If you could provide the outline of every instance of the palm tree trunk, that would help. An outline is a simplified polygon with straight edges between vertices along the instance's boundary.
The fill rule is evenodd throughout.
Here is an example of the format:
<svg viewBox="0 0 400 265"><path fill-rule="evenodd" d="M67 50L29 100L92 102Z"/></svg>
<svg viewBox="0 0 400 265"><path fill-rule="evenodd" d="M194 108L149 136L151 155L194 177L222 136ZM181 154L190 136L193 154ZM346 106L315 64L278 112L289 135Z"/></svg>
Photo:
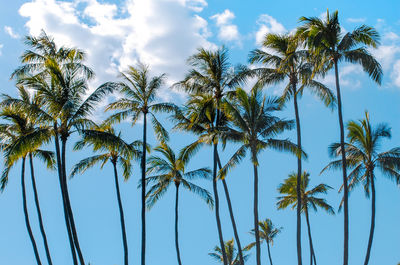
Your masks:
<svg viewBox="0 0 400 265"><path fill-rule="evenodd" d="M242 249L238 233L234 216L228 188L225 178L221 180L222 181L224 189L225 195L227 201L230 217L233 229L236 242L238 248L239 260L241 265L244 265L244 261L243 256ZM218 151L217 153L217 160L219 168L220 170L222 167L222 165L219 156Z"/></svg>
<svg viewBox="0 0 400 265"><path fill-rule="evenodd" d="M49 265L52 265L52 262L50 253L48 245L47 238L44 227L40 208L38 195L37 191L35 178L34 173L33 160L31 152L29 155L30 164L31 176L32 186L34 194L36 208L39 222L39 225L44 244L47 260Z"/></svg>
<svg viewBox="0 0 400 265"><path fill-rule="evenodd" d="M376 197L374 180L374 176L372 173L371 182L371 191L372 195L371 200L371 212L372 210L371 217L371 222L369 238L368 242L368 246L366 256L365 258L364 265L367 265L369 261L372 244L374 232L375 224L375 214L376 210L375 207Z"/></svg>
<svg viewBox="0 0 400 265"><path fill-rule="evenodd" d="M270 251L270 246L268 240L267 242L268 255L269 257L270 265L273 265L272 260L271 254Z"/></svg>
<svg viewBox="0 0 400 265"><path fill-rule="evenodd" d="M178 265L182 265L181 259L180 257L180 253L178 237L178 209L179 191L179 184L176 184L176 190L175 207L175 243L176 251L177 255Z"/></svg>
<svg viewBox="0 0 400 265"><path fill-rule="evenodd" d="M296 235L297 245L297 251L298 265L302 265L302 261L301 238L301 204L302 206L301 199L301 185L302 163L302 158L298 156L297 161L297 183L296 190L298 203L297 204L296 214L297 220L297 231ZM294 106L296 122L297 138L297 146L300 151L302 147L301 142L301 131L299 113L297 99L296 91L296 87L294 84Z"/></svg>
<svg viewBox="0 0 400 265"><path fill-rule="evenodd" d="M143 113L143 145L141 165L142 174L141 179L141 188L142 186L141 195L141 219L142 223L141 244L141 265L145 265L145 258L146 238L146 224L145 220L146 208L146 180L145 182L146 176L146 151L147 131L146 133L147 127L147 123L146 114L148 113Z"/></svg>
<svg viewBox="0 0 400 265"><path fill-rule="evenodd" d="M80 248L78 237L75 225L72 209L69 197L68 187L67 184L66 163L66 143L67 139L62 137L61 142L61 160L63 177L63 181L65 196L66 203L71 231L73 238L74 245L78 255L79 261L81 265L85 265L84 259Z"/></svg>
<svg viewBox="0 0 400 265"><path fill-rule="evenodd" d="M307 225L309 241L310 249L310 265L312 265L314 260L314 265L316 265L316 261L315 254L313 246L312 238L311 233L311 229L309 219L308 210L306 210L305 213Z"/></svg>
<svg viewBox="0 0 400 265"><path fill-rule="evenodd" d="M261 265L261 253L260 244L259 227L258 208L258 172L257 165L253 163L254 175L254 226L256 245L256 263L257 265ZM254 150L253 155L255 152Z"/></svg>
<svg viewBox="0 0 400 265"><path fill-rule="evenodd" d="M62 198L64 214L65 224L66 225L69 242L74 265L78 265L75 249L73 241L73 238L70 225L68 212L67 210L67 206L65 197L63 175L62 171L60 150L59 137L57 131L58 129L56 125L54 127L55 134L54 139L55 142L56 156L58 173L59 177L59 181Z"/></svg>
<svg viewBox="0 0 400 265"><path fill-rule="evenodd" d="M123 243L124 251L124 264L127 265L128 265L128 249L126 233L125 225L123 208L122 203L119 186L118 179L118 174L116 164L116 162L113 162L114 174L115 180L114 178L118 204L119 209L121 226Z"/></svg>
<svg viewBox="0 0 400 265"><path fill-rule="evenodd" d="M335 68L335 76L337 95L338 107L338 111L340 130L340 142L342 158L343 185L344 195L343 193L344 199L344 246L343 265L348 265L348 258L349 244L348 246L349 238L349 220L348 213L349 215L348 204L348 189L347 178L346 167L347 169L346 161L346 157L344 143L344 139L345 137L344 132L344 128L342 112L342 106L340 89L339 82L339 77L337 61L335 60L334 64Z"/></svg>
<svg viewBox="0 0 400 265"><path fill-rule="evenodd" d="M26 227L31 241L35 256L37 264L40 265L42 264L39 255L35 239L31 229L28 213L26 196L25 177L25 165L26 157L23 157L22 161L21 180L22 194L23 208L25 220Z"/></svg>

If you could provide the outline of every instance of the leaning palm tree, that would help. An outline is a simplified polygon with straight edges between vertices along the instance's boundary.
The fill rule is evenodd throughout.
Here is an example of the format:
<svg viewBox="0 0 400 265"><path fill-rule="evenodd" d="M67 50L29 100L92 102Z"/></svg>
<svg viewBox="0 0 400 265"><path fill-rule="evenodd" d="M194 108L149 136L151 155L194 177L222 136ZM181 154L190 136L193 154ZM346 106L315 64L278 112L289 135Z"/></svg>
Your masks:
<svg viewBox="0 0 400 265"><path fill-rule="evenodd" d="M317 197L315 195L322 194L326 194L331 187L325 184L320 184L313 188L308 190L309 180L310 182L309 173L305 172L301 175L301 209L304 214L306 218L310 249L310 265L316 265L316 258L312 240L310 223L309 216L309 211L310 207L315 211L317 211L318 207L322 209L331 214L335 213L332 207L327 203L325 199ZM298 200L296 189L298 176L294 173L289 175L289 178L285 179L284 183L280 184L278 188L279 193L285 196L278 197L278 201L277 203L278 209L284 209L291 205L293 210L298 205L300 200Z"/></svg>
<svg viewBox="0 0 400 265"><path fill-rule="evenodd" d="M396 180L398 185L400 182L400 146L384 152L379 153L380 144L383 138L391 138L391 131L387 124L379 124L375 127L371 126L368 112L366 112L364 120L354 121L350 121L347 125L348 137L348 143L345 143L346 159L346 165L351 171L348 177L349 185L349 191L352 191L357 185L362 184L367 197L371 196L371 220L368 244L365 258L364 265L368 264L370 256L375 226L375 204L376 200L375 181L375 168L380 169L383 174L392 179ZM341 155L341 147L339 143L335 143L330 146L330 156L337 157ZM337 160L328 164L323 170L342 168L342 160Z"/></svg>
<svg viewBox="0 0 400 265"><path fill-rule="evenodd" d="M228 52L226 48L223 47L213 51L202 48L198 49L198 52L189 58L188 61L192 68L182 81L175 84L174 87L180 88L192 94L206 94L207 96L211 96L213 104L215 105L213 124L214 131L221 126L221 102L233 86L237 84L237 79L235 76L234 70L231 66L228 60ZM219 201L217 185L218 150L218 138L215 133L210 139L213 145L213 188L215 207L215 212L218 235L222 256L226 257L219 211ZM235 236L238 246L241 265L245 264L244 263L242 256L239 238ZM226 259L225 257L223 264L227 265Z"/></svg>
<svg viewBox="0 0 400 265"><path fill-rule="evenodd" d="M170 112L176 109L175 105L170 103L164 103L156 102L156 95L164 83L165 78L165 74L155 76L150 78L149 67L140 63L136 66L129 66L127 71L120 74L124 82L114 83L112 84L117 87L124 97L108 105L106 110L120 110L109 117L107 122L111 123L116 122L120 122L128 118L132 120L132 127L142 115L143 119L143 147L141 161L141 208L141 220L142 224L141 243L141 264L145 265L146 231L146 220L145 216L146 206L146 187L145 183L146 175L146 157L147 135L147 115L151 115L153 128L159 141L163 142L169 139L168 133L156 117L154 113L159 112Z"/></svg>
<svg viewBox="0 0 400 265"><path fill-rule="evenodd" d="M261 264L260 242L258 210L258 156L261 151L265 149L274 149L280 151L288 151L299 156L304 154L296 147L298 146L287 140L280 140L272 138L280 133L288 129L292 129L294 125L293 121L289 121L273 116L273 112L280 109L278 98L267 98L263 96L259 88L256 85L248 95L241 87L236 90L236 97L232 102L225 101L222 107L224 113L235 127L220 133L224 140L230 140L241 144L241 146L235 153L225 166L220 170L220 176L223 177L229 169L238 164L246 154L247 151L250 151L254 174L254 225L256 248L256 257L257 265Z"/></svg>
<svg viewBox="0 0 400 265"><path fill-rule="evenodd" d="M234 246L234 240L232 239L224 243L225 252L227 257L227 261L228 265L241 265L241 263L239 255ZM209 253L209 255L217 261L223 263L223 259L222 250L217 246L214 248L214 252ZM243 257L244 261L245 261L249 258L249 254L244 254ZM251 248L248 246L242 250L242 252L246 252Z"/></svg>
<svg viewBox="0 0 400 265"><path fill-rule="evenodd" d="M293 99L297 134L297 145L300 150L302 148L301 137L300 116L299 111L298 100L301 96L305 88L316 95L328 106L333 107L335 102L335 98L330 89L329 89L321 83L312 79L313 65L309 62L311 56L309 52L303 49L299 40L295 35L289 33L282 35L270 33L266 35L262 44L266 50L256 49L251 52L249 57L250 63L262 63L263 66L249 70L247 74L258 77L258 84L261 86L287 81L287 84L281 96L282 104ZM297 210L297 227L296 231L298 264L302 265L301 250L301 228L300 207L301 203L300 201ZM297 160L297 173L299 177L302 172L302 161L300 156ZM300 199L300 181L298 180L297 193Z"/></svg>
<svg viewBox="0 0 400 265"><path fill-rule="evenodd" d="M333 67L335 72L336 90L339 123L340 129L340 142L342 151L342 174L344 194L344 246L343 265L348 265L349 220L348 219L348 188L346 168L346 156L344 148L345 135L343 121L341 93L339 82L339 63L343 61L360 64L365 72L377 83L380 84L382 79L382 69L380 65L367 49L367 47L371 47L376 48L379 44L379 33L372 27L363 25L350 32L342 34L338 16L338 10L330 14L328 9L324 19L313 17L301 17L300 21L305 23L298 28L298 34L305 42L308 47L314 55L316 64L316 72L325 73Z"/></svg>
<svg viewBox="0 0 400 265"><path fill-rule="evenodd" d="M209 178L211 171L207 168L201 168L190 171L186 171L187 165L191 158L193 153L188 153L184 147L177 157L176 153L165 143L164 143L154 149L159 155L150 156L147 162L149 166L147 172L149 174L157 174L147 178L146 182L148 183L155 182L150 188L147 194L148 199L147 204L150 209L165 193L173 183L175 186L175 244L178 264L182 265L180 253L178 234L178 214L179 192L180 187L184 188L198 195L211 207L213 206L213 201L212 197L208 191L189 181L197 178L204 179Z"/></svg>
<svg viewBox="0 0 400 265"><path fill-rule="evenodd" d="M132 158L137 159L141 158L141 151L137 150L140 148L141 142L137 141L129 144L121 138L121 133L116 134L114 129L111 126L101 125L100 126L92 129L83 130L81 134L82 135L82 139L76 143L74 149L76 150L80 150L88 146L92 146L94 151L101 152L101 154L96 155L83 159L75 165L71 173L71 176L84 172L88 169L99 163L101 164L101 169L108 162L112 163L114 174L114 180L119 210L123 244L124 252L124 264L128 265L128 246L126 232L125 221L119 185L118 177L117 164L119 164L123 170L123 174L124 180L128 180L131 174L131 162Z"/></svg>

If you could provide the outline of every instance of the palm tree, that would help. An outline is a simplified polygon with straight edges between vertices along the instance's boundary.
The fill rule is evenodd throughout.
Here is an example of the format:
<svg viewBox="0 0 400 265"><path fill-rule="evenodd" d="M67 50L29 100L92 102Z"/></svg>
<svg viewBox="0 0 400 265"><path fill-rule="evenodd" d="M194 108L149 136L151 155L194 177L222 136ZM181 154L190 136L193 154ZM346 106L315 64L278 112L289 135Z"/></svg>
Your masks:
<svg viewBox="0 0 400 265"><path fill-rule="evenodd" d="M178 234L178 214L179 188L182 187L200 196L208 205L213 206L213 201L212 197L208 191L189 181L197 178L204 179L209 178L211 171L207 168L201 168L191 171L186 171L187 165L191 158L193 153L186 152L184 147L177 157L171 147L164 143L154 149L160 156L156 156L156 155L149 157L148 162L149 166L147 172L149 174L155 173L156 175L147 178L147 183L156 182L149 190L147 193L148 200L147 204L150 209L164 194L173 182L175 186L175 242L178 264L182 265L180 254Z"/></svg>
<svg viewBox="0 0 400 265"><path fill-rule="evenodd" d="M109 117L108 122L119 122L130 117L132 121L132 125L135 125L138 119L143 115L143 147L141 161L141 197L142 201L141 218L142 223L141 244L141 264L145 265L146 230L146 220L145 216L146 204L146 187L145 183L146 175L146 157L147 135L147 115L151 115L153 128L159 141L163 142L168 140L168 133L157 119L154 113L159 112L170 112L176 110L176 105L169 103L156 103L156 95L165 81L165 74L156 76L150 78L149 67L140 63L135 67L130 65L126 72L121 73L124 82L113 83L125 97L118 100L108 105L106 110L121 110Z"/></svg>
<svg viewBox="0 0 400 265"><path fill-rule="evenodd" d="M400 184L400 146L384 152L379 153L380 144L382 139L391 137L391 130L387 124L379 124L375 127L371 126L368 112L366 112L364 120L354 121L350 121L347 125L347 137L349 142L345 143L346 161L346 165L351 171L348 177L349 185L349 191L352 191L357 185L363 183L365 193L368 198L371 194L371 223L367 250L364 262L364 265L368 264L370 256L375 226L375 204L376 200L375 181L375 168L380 169L382 173L390 178L395 180ZM337 157L341 155L341 144L335 143L330 146L330 156ZM334 169L342 167L342 160L337 160L328 164L323 170L330 169Z"/></svg>
<svg viewBox="0 0 400 265"><path fill-rule="evenodd" d="M10 98L3 101L2 105L13 105L32 115L38 116L38 122L52 126L51 135L54 139L58 172L64 212L64 216L74 265L78 265L76 254L77 253L81 265L85 264L82 252L80 247L68 191L66 171L66 148L68 137L75 131L94 124L88 117L94 111L94 104L98 102L115 88L112 83L106 83L95 90L92 94L88 95L88 82L94 75L93 71L84 64L85 54L82 50L62 47L58 47L52 38L43 33L38 37L26 37L26 44L32 48L24 53L21 58L22 64L11 76L17 79L17 83L34 90L44 105L40 107L18 100Z"/></svg>
<svg viewBox="0 0 400 265"><path fill-rule="evenodd" d="M114 172L114 180L119 210L124 252L124 264L128 265L128 246L126 232L124 215L118 179L117 164L118 164L122 167L124 180L128 180L131 174L131 158L139 159L141 156L141 151L137 150L141 144L140 142L136 141L130 144L126 143L121 137L121 133L116 134L114 129L111 126L101 125L99 127L89 130L82 130L82 139L76 143L74 149L79 151L87 146L92 146L94 151L99 151L103 153L89 157L82 160L75 165L71 173L71 176L84 172L88 169L99 163L101 164L101 169L107 162L111 162Z"/></svg>
<svg viewBox="0 0 400 265"><path fill-rule="evenodd" d="M342 175L344 191L344 248L343 265L348 265L348 243L349 239L348 200L348 188L346 168L346 156L344 148L344 141L345 135L343 122L341 92L339 82L339 73L338 64L343 61L360 64L365 72L377 83L380 84L382 79L382 69L380 65L368 51L366 47L371 47L376 48L379 44L379 34L374 28L364 25L359 26L354 30L343 35L341 31L338 15L338 11L334 11L331 15L327 9L326 18L323 19L315 17L301 17L300 21L305 23L298 28L298 35L305 40L307 45L316 58L316 72L325 73L333 67L335 72L336 90L339 123L340 129L340 142L342 150Z"/></svg>
<svg viewBox="0 0 400 265"><path fill-rule="evenodd" d="M315 94L328 106L333 107L335 102L335 98L331 91L327 87L311 78L313 67L309 61L311 56L307 50L302 49L301 44L298 38L292 34L286 34L282 35L269 33L265 37L263 43L265 50L257 49L253 50L250 54L250 63L263 63L265 67L251 69L248 74L253 75L258 77L258 83L261 87L267 84L273 84L288 80L288 84L285 88L281 97L282 103L286 102L293 99L296 122L297 136L297 145L300 150L302 148L301 137L300 117L298 103L298 98L302 95L304 88L308 88L311 92ZM302 265L301 250L301 225L300 210L301 201L297 209L297 250L298 264ZM299 177L302 172L302 161L300 156L297 160L297 173ZM300 199L300 181L298 180L297 193Z"/></svg>
<svg viewBox="0 0 400 265"><path fill-rule="evenodd" d="M312 240L310 223L309 216L309 211L310 207L315 211L317 211L318 207L322 209L331 214L335 213L332 207L327 203L325 199L317 197L315 195L322 194L326 194L331 187L325 184L320 184L313 188L308 191L309 180L310 182L309 173L304 172L301 176L301 209L305 216L307 225L310 249L310 265L314 264L316 265L316 258ZM279 193L285 196L278 197L278 201L277 203L278 209L284 209L291 205L293 210L297 206L300 200L298 200L296 189L297 185L297 175L294 173L289 175L289 178L285 179L284 183L280 184L278 188Z"/></svg>
<svg viewBox="0 0 400 265"><path fill-rule="evenodd" d="M260 240L259 232L258 203L258 154L264 149L268 148L283 151L288 151L298 155L303 155L296 145L287 140L280 140L271 138L284 131L293 127L293 121L284 120L272 115L271 113L280 109L278 99L270 98L268 99L262 95L259 87L254 87L248 95L243 89L239 88L236 91L236 98L231 102L225 101L222 108L224 113L235 127L220 133L223 139L240 143L241 147L236 152L228 162L221 170L220 175L223 177L229 169L238 164L246 154L249 149L251 156L251 160L253 164L254 176L254 226L256 246L256 255L257 265L261 265Z"/></svg>
<svg viewBox="0 0 400 265"><path fill-rule="evenodd" d="M219 199L217 185L218 149L218 139L215 133L217 129L221 126L222 119L221 114L220 104L223 98L229 93L229 89L238 83L235 77L235 73L228 60L228 50L223 47L213 51L207 50L203 48L198 49L197 53L189 57L188 62L192 68L182 81L175 84L174 87L181 88L190 93L196 95L205 94L210 97L214 106L215 113L208 113L213 116L212 123L213 133L210 137L210 141L213 145L213 191L215 206L215 212L218 236L223 258L223 264L228 265L227 263L219 211ZM234 229L236 243L238 244L239 254L241 265L245 264L244 263L241 246L234 223L232 222ZM234 214L230 208L231 221ZM228 193L226 192L227 199L228 201Z"/></svg>
<svg viewBox="0 0 400 265"><path fill-rule="evenodd" d="M225 252L227 257L227 261L228 265L240 265L241 263L239 255L236 250L234 246L234 240L232 239L224 243ZM223 263L223 257L221 247L220 249L217 245L214 249L214 252L210 253L208 254L217 261ZM249 254L245 254L243 257L244 261L245 261L249 258ZM242 252L247 252L250 248L251 247L247 247L242 250Z"/></svg>

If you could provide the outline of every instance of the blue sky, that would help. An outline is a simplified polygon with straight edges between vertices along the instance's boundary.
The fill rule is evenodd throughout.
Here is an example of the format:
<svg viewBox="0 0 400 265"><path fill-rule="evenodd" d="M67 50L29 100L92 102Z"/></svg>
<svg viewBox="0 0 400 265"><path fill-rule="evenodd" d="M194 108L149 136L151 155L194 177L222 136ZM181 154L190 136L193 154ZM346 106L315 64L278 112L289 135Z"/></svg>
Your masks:
<svg viewBox="0 0 400 265"><path fill-rule="evenodd" d="M380 48L372 51L384 68L384 81L380 87L370 81L358 66L342 64L340 69L345 121L362 118L366 109L370 112L372 123L387 122L392 128L392 140L382 143L382 151L398 145L400 141L399 95L400 89L400 21L398 15L400 1L388 1L300 1L176 0L80 0L70 1L36 0L29 2L19 0L9 1L2 0L0 4L0 92L16 95L13 82L9 80L10 73L19 65L18 58L25 48L21 39L25 34L38 34L42 28L56 39L56 43L79 47L88 52L88 64L96 70L97 77L91 84L92 89L106 81L115 80L119 71L139 60L151 65L154 73L168 73L167 85L179 80L187 70L185 60L199 47L212 48L223 44L229 48L232 64L245 63L250 50L258 47L259 40L266 32L283 33L296 28L299 16L321 16L327 9L334 10L338 9L343 30L348 31L363 23L376 27L382 38ZM69 188L80 240L86 259L95 265L122 264L122 246L116 199L111 168L106 166L101 172L97 167L69 181ZM341 198L337 193L341 179L340 172L330 172L320 176L319 171L330 161L326 150L329 144L339 140L337 114L326 108L311 95L305 93L300 103L302 123L303 145L309 156L303 167L310 172L312 187L322 182L335 188L325 197L336 209ZM275 224L284 228L272 248L272 256L276 264L295 264L295 212L290 210L278 211L276 207L277 187L296 167L296 159L288 155L266 150L260 157L260 219L271 218ZM12 172L7 188L0 196L0 264L35 264L33 253L25 227L22 210L19 165ZM207 255L218 242L213 212L194 195L184 192L181 197L180 239L183 264L218 264ZM370 264L397 264L400 260L400 230L398 226L400 219L400 190L392 181L377 173L377 221ZM37 184L51 252L55 264L72 264L64 224L58 182L55 172L48 171L36 160ZM147 256L148 264L176 264L173 233L173 192L169 192L148 214L148 235ZM332 216L322 212L310 215L316 255L319 264L336 265L342 261L343 214ZM253 241L249 232L252 227L252 168L247 159L227 178L243 246ZM350 264L360 264L364 258L369 231L370 203L360 188L350 194ZM130 179L121 186L125 210L131 263L136 265L140 259L140 196L136 186L140 171L137 164ZM225 241L233 237L225 200L220 186L221 211ZM203 149L192 162L192 169L211 165L211 149ZM189 135L172 132L171 144L177 151L195 139ZM74 153L71 147L79 136L71 136L68 167L90 154L90 149ZM32 202L32 195L29 191L28 196L33 229L43 258L45 258ZM183 103L183 92L169 90L166 86L159 95L160 99ZM126 122L120 126L128 141L141 138L140 124L132 128ZM304 262L308 262L308 242L303 225L303 248ZM106 98L93 117L98 120L104 117L102 107L113 98ZM226 162L236 147L229 146L222 154L222 160ZM293 118L293 110L289 105L279 116ZM265 94L278 95L280 86L266 88ZM334 90L333 76L331 72L323 82ZM266 246L262 246L262 263L267 264ZM198 183L211 191L211 182L202 181ZM294 131L281 136L295 140ZM248 263L255 263L253 254ZM150 136L151 143L155 144L154 137ZM167 128L173 126L165 120Z"/></svg>

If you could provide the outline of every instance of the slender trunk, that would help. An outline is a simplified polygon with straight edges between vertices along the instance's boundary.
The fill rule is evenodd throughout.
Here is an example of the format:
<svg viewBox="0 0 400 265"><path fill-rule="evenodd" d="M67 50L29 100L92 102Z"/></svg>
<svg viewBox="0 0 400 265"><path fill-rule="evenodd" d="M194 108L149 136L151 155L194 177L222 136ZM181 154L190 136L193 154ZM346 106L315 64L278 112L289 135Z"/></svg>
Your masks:
<svg viewBox="0 0 400 265"><path fill-rule="evenodd" d="M254 226L256 245L256 263L257 265L261 265L261 253L260 244L259 227L258 208L258 172L257 165L253 163L254 175ZM252 150L254 155L255 151L253 150Z"/></svg>
<svg viewBox="0 0 400 265"><path fill-rule="evenodd" d="M337 94L338 108L338 113L340 129L340 142L342 158L342 162L343 184L344 192L343 196L344 202L344 244L343 265L348 265L349 237L349 224L348 193L347 175L346 170L346 158L344 142L345 135L344 134L344 128L342 112L342 106L340 89L339 82L339 77L337 61L335 60L334 64L335 70L335 77Z"/></svg>
<svg viewBox="0 0 400 265"><path fill-rule="evenodd" d="M371 222L369 238L368 242L368 246L366 255L364 263L364 265L367 265L369 261L372 244L374 232L375 224L375 211L376 213L375 205L376 197L374 179L374 174L371 174L371 191L372 195L371 200L371 212L372 210L371 217Z"/></svg>
<svg viewBox="0 0 400 265"><path fill-rule="evenodd" d="M302 261L301 238L301 204L302 206L301 199L301 186L302 164L302 158L298 156L297 161L297 183L296 190L298 203L297 204L296 214L297 220L297 231L296 235L297 245L297 251L298 265L302 265ZM301 142L301 131L299 113L297 100L296 89L295 84L294 86L294 106L296 122L297 138L297 147L298 147L300 151L302 147Z"/></svg>
<svg viewBox="0 0 400 265"><path fill-rule="evenodd" d="M37 191L35 178L34 173L33 160L31 152L29 155L30 164L31 176L32 186L34 194L36 208L39 222L39 225L44 244L47 260L49 265L52 265L52 262L50 253L48 245L47 237L45 231L42 218L38 195Z"/></svg>
<svg viewBox="0 0 400 265"><path fill-rule="evenodd" d="M243 256L242 249L238 233L234 216L228 188L225 178L222 181L226 198L228 206L230 217L234 233L234 235L236 242L238 250L240 264L243 265L244 265L244 261ZM220 170L222 167L218 152L217 153L217 160L219 168Z"/></svg>
<svg viewBox="0 0 400 265"><path fill-rule="evenodd" d="M85 265L84 259L80 248L78 237L75 225L72 209L69 197L68 187L67 184L66 163L66 143L67 139L61 139L61 160L63 177L63 181L65 196L66 203L69 219L70 226L76 251L78 255L79 261L81 265Z"/></svg>
<svg viewBox="0 0 400 265"><path fill-rule="evenodd" d="M269 257L270 265L273 265L272 260L271 254L270 251L270 246L268 240L267 242L268 255Z"/></svg>
<svg viewBox="0 0 400 265"><path fill-rule="evenodd" d="M119 210L121 226L123 243L124 251L124 264L127 265L128 265L128 249L126 233L125 224L124 215L119 185L118 180L118 174L116 165L116 161L114 162L113 162L115 187L116 188L117 198Z"/></svg>
<svg viewBox="0 0 400 265"><path fill-rule="evenodd" d="M22 161L21 180L22 194L23 208L25 220L26 227L31 241L35 256L37 264L40 265L42 264L39 255L35 239L31 229L28 213L26 196L25 177L25 165L26 157L23 157Z"/></svg>
<svg viewBox="0 0 400 265"><path fill-rule="evenodd" d="M145 220L146 208L146 151L147 131L146 133L147 128L147 124L146 113L143 113L143 145L141 165L142 174L141 179L141 188L142 186L141 195L142 206L141 213L142 228L141 239L141 265L145 265L145 259L146 237L146 224Z"/></svg>
<svg viewBox="0 0 400 265"><path fill-rule="evenodd" d="M310 265L312 265L314 261L314 265L316 265L316 261L315 252L313 246L311 231L310 223L309 219L308 210L306 210L305 213L307 225L309 241L310 251Z"/></svg>
<svg viewBox="0 0 400 265"><path fill-rule="evenodd" d="M73 240L73 238L70 226L69 217L67 209L67 206L65 197L63 176L61 162L60 148L59 141L59 137L57 131L57 126L54 126L55 133L54 140L55 142L56 156L58 173L59 177L59 181L62 198L64 215L65 225L66 225L69 242L74 265L78 264L74 245Z"/></svg>
<svg viewBox="0 0 400 265"><path fill-rule="evenodd" d="M175 243L176 251L177 255L178 265L182 265L181 259L180 257L180 253L178 235L178 209L179 191L179 184L175 184L176 186L176 190L175 207Z"/></svg>

